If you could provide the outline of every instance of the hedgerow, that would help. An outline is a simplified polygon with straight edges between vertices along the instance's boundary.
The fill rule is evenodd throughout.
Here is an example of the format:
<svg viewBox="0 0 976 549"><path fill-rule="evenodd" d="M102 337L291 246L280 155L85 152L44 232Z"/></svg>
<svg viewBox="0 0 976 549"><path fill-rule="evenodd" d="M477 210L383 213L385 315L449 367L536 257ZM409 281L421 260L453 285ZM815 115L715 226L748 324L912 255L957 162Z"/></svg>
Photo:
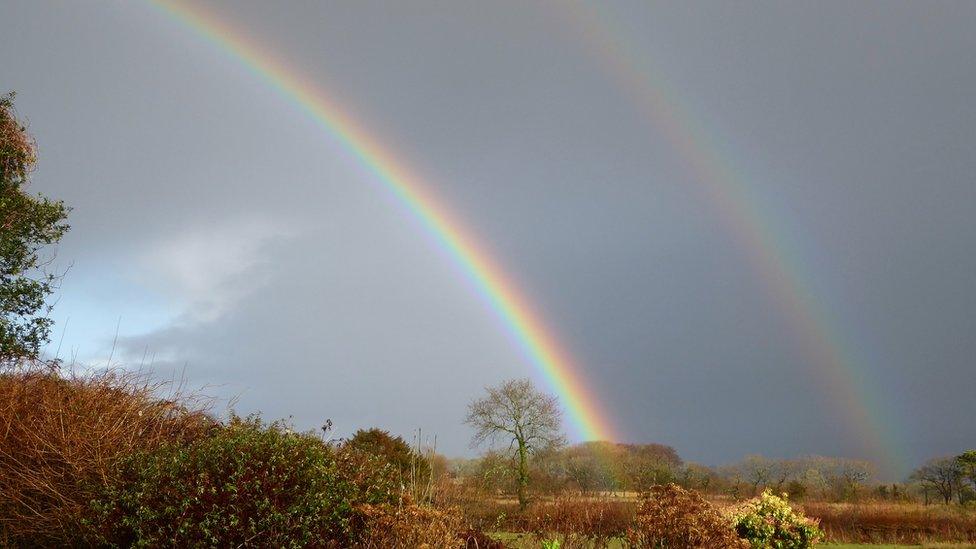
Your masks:
<svg viewBox="0 0 976 549"><path fill-rule="evenodd" d="M93 529L98 535L92 542L116 546L211 546L292 547L321 546L348 540L356 486L342 475L335 451L313 435L293 432L281 422L266 424L256 416L235 418L209 436L186 444L169 444L147 452L139 452L121 461L119 474L91 504Z"/></svg>

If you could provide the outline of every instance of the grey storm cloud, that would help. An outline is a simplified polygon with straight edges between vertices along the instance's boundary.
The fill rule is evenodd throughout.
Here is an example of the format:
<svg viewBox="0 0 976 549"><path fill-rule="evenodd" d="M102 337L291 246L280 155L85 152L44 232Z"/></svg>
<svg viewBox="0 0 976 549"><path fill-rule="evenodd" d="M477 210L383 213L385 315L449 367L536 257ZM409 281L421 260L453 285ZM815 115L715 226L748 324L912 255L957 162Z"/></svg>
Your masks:
<svg viewBox="0 0 976 549"><path fill-rule="evenodd" d="M41 147L34 188L72 204L72 231L58 250L59 261L72 265L55 313L70 353L86 364L104 364L120 322L117 361L175 372L223 397L238 396L236 407L314 428L330 417L341 434L374 424L405 434L418 427L437 433L441 451L464 454L470 434L461 422L466 403L490 383L536 373L456 265L356 160L291 102L206 40L143 3L11 2L0 8L0 86L18 92L17 105ZM671 443L686 459L721 464L748 453L865 455L865 447L818 365L803 350L803 339L736 235L702 196L700 176L608 70L562 4L389 2L273 4L258 2L208 3L204 6L323 89L419 174L507 270L573 357L608 415L629 440ZM757 198L767 204L796 243L794 266L847 342L884 424L894 430L906 464L973 446L976 399L972 398L976 316L976 123L973 3L752 4L620 2L600 7L631 63L649 61Z"/></svg>

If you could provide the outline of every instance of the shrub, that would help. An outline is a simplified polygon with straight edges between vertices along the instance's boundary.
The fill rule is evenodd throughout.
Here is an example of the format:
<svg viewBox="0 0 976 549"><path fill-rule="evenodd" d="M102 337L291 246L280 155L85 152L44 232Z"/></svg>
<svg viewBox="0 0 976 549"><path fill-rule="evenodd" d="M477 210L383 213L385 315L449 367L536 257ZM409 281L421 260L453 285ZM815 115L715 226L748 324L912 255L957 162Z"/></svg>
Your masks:
<svg viewBox="0 0 976 549"><path fill-rule="evenodd" d="M520 530L531 532L537 541L551 540L565 548L581 546L605 547L611 539L624 536L633 519L632 505L607 498L576 498L561 496L550 502L538 502L529 507L520 517L522 524Z"/></svg>
<svg viewBox="0 0 976 549"><path fill-rule="evenodd" d="M663 486L655 486L640 496L634 525L627 531L627 539L632 546L642 548L736 548L749 547L744 541L739 539L729 522L717 509L696 492L685 490L673 484Z"/></svg>
<svg viewBox="0 0 976 549"><path fill-rule="evenodd" d="M753 549L803 549L808 548L822 540L824 535L816 520L810 519L795 511L789 506L785 493L783 497L775 496L767 489L758 497L748 502L733 514L733 523L739 536L748 540Z"/></svg>
<svg viewBox="0 0 976 549"><path fill-rule="evenodd" d="M254 416L245 419L235 418L210 436L185 445L169 444L148 452L138 453L123 461L120 474L91 505L101 544L147 546L165 545L186 546L264 546L287 547L320 546L346 539L356 489L349 481L341 478L334 451L314 435L293 433L282 423L266 424Z"/></svg>
<svg viewBox="0 0 976 549"><path fill-rule="evenodd" d="M402 437L392 435L387 431L376 428L366 430L360 429L348 440L343 444L346 448L363 452L377 457L388 463L395 468L404 480L413 473L426 476L431 468L426 459L409 446Z"/></svg>
<svg viewBox="0 0 976 549"><path fill-rule="evenodd" d="M357 513L361 526L357 528L358 543L364 548L373 549L385 548L410 549L424 547L434 549L463 548L468 542L463 536L463 516L455 509L441 509L411 504L401 506L388 504L376 505L365 504L357 508Z"/></svg>
<svg viewBox="0 0 976 549"><path fill-rule="evenodd" d="M396 503L402 500L404 490L398 470L383 457L345 446L340 446L334 449L334 455L338 469L339 476L347 481L353 491L350 497L352 502L377 505L387 503Z"/></svg>
<svg viewBox="0 0 976 549"><path fill-rule="evenodd" d="M145 376L117 371L78 375L35 367L0 373L0 539L15 545L75 545L84 535L84 520L89 502L114 475L116 462L123 456L171 443L194 440L206 434L214 425L194 400L179 397L163 400L158 397L161 386L150 382Z"/></svg>

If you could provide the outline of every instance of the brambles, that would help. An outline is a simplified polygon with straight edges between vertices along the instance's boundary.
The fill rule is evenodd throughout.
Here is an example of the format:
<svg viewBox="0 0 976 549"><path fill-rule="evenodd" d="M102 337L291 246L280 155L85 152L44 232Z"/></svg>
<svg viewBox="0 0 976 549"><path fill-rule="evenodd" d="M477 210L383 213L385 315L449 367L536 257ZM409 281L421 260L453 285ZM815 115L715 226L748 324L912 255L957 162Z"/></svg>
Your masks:
<svg viewBox="0 0 976 549"><path fill-rule="evenodd" d="M741 548L749 546L744 540L739 539L729 522L717 509L696 492L685 490L673 484L663 486L655 486L640 496L634 525L627 531L627 538L632 546L642 548L674 547L693 548Z"/></svg>
<svg viewBox="0 0 976 549"><path fill-rule="evenodd" d="M379 548L404 549L421 547L440 548L444 549L465 547L466 541L461 535L464 530L464 519L458 510L450 508L442 509L411 504L401 506L388 504L381 505L363 505L357 508L356 512L361 525L358 529L357 541L361 547L369 549Z"/></svg>
<svg viewBox="0 0 976 549"><path fill-rule="evenodd" d="M143 376L116 371L85 375L62 375L53 370L31 369L0 373L0 539L6 537L9 541L28 540L53 544L74 544L82 534L87 505L103 484L113 477L116 461L134 453L147 450L166 444L195 440L206 435L214 423L194 400L181 397L163 400L157 396L163 387Z"/></svg>
<svg viewBox="0 0 976 549"><path fill-rule="evenodd" d="M816 519L810 519L795 511L790 507L786 498L773 495L769 490L765 490L760 496L746 503L733 513L732 520L737 533L742 538L747 539L753 549L775 548L780 549L806 549L821 541L824 535Z"/></svg>
<svg viewBox="0 0 976 549"><path fill-rule="evenodd" d="M333 451L317 437L292 432L282 423L265 424L257 417L235 418L209 436L184 445L172 444L134 455L121 462L121 473L92 504L98 542L119 545L156 546L162 544L181 546L207 545L301 547L346 539L355 491L349 480L342 478Z"/></svg>

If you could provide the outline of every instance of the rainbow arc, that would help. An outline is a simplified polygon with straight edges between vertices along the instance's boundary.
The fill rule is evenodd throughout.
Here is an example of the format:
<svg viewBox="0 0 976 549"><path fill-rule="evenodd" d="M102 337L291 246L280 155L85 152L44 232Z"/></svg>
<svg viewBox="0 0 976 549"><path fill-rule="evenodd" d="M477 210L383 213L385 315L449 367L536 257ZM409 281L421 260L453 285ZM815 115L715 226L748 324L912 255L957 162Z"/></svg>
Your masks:
<svg viewBox="0 0 976 549"><path fill-rule="evenodd" d="M194 5L154 0L153 5L170 17L186 26L242 64L253 74L268 84L317 123L331 139L358 160L422 225L435 242L449 253L521 347L524 354L545 378L558 395L579 438L583 440L613 440L617 437L605 415L590 392L578 368L512 281L473 236L429 190L405 163L355 120L323 90L310 84L241 32Z"/></svg>

